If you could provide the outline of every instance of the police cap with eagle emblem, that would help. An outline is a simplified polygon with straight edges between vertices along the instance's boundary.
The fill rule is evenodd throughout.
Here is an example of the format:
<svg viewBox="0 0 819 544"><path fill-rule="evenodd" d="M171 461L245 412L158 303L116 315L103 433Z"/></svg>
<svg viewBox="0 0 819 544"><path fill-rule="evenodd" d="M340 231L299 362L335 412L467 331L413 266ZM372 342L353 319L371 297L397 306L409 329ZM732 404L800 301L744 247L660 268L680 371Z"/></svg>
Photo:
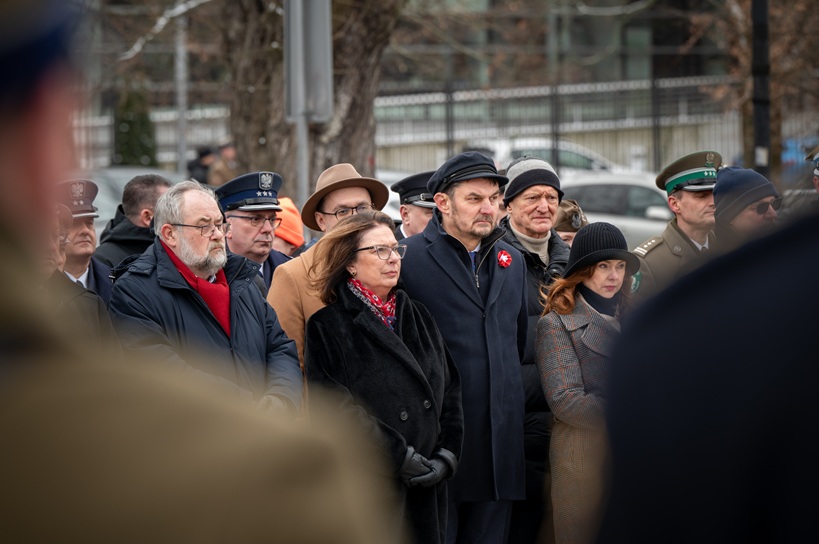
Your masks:
<svg viewBox="0 0 819 544"><path fill-rule="evenodd" d="M278 193L284 180L278 173L263 171L245 174L233 179L214 190L224 212L232 210L248 211L269 210L282 211L278 198Z"/></svg>
<svg viewBox="0 0 819 544"><path fill-rule="evenodd" d="M99 218L98 209L92 204L98 193L98 187L93 181L82 179L74 179L58 184L57 188L58 202L68 207L71 212L73 218L81 218L88 217Z"/></svg>
<svg viewBox="0 0 819 544"><path fill-rule="evenodd" d="M675 161L664 168L656 178L656 185L670 196L675 190L694 191L700 191L713 190L717 177L717 170L722 166L722 156L716 151L700 151L685 156Z"/></svg>

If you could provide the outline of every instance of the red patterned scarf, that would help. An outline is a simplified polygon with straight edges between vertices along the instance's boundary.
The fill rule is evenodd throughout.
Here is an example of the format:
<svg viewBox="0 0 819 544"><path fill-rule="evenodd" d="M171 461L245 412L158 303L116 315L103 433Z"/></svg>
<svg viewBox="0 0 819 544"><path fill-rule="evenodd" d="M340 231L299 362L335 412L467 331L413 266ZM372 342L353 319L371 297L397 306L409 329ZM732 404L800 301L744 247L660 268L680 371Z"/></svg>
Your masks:
<svg viewBox="0 0 819 544"><path fill-rule="evenodd" d="M203 299L214 316L230 338L230 291L223 269L218 271L214 282L212 283L195 275L164 242L160 241L176 268L187 282Z"/></svg>
<svg viewBox="0 0 819 544"><path fill-rule="evenodd" d="M353 278L349 278L347 284L348 287L355 296L364 302L377 317L388 327L394 331L396 304L396 296L394 291L391 291L386 300L382 301L380 297L364 286L360 281Z"/></svg>

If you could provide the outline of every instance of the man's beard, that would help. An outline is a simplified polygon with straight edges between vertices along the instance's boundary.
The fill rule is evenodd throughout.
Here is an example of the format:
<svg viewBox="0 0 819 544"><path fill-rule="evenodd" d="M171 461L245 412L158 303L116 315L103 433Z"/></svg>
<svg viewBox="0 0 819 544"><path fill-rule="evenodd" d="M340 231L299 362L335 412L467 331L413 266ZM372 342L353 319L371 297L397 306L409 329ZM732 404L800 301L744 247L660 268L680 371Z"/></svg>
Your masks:
<svg viewBox="0 0 819 544"><path fill-rule="evenodd" d="M178 257L187 266L195 273L202 276L212 276L225 266L227 257L224 242L219 242L209 241L207 253L202 256L197 254L184 238L180 238ZM215 253L210 252L215 247L220 247L222 251Z"/></svg>

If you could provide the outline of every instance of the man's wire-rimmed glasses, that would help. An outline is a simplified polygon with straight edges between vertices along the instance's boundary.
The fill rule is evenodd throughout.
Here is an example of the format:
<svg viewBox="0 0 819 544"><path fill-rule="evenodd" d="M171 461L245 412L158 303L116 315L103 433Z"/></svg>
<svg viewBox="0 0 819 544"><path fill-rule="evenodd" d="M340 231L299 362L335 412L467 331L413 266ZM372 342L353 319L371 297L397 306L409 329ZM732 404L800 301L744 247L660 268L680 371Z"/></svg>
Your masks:
<svg viewBox="0 0 819 544"><path fill-rule="evenodd" d="M346 207L340 208L334 212L326 212L318 210L317 211L322 214L327 215L334 215L337 220L341 220L355 214L366 211L370 211L374 209L373 204L365 204L352 208L348 208Z"/></svg>
<svg viewBox="0 0 819 544"><path fill-rule="evenodd" d="M272 229L278 228L282 224L282 219L278 217L271 218L255 216L229 215L228 214L227 218L237 218L242 219L248 221L252 228L262 228L262 227L266 221L269 221Z"/></svg>
<svg viewBox="0 0 819 544"><path fill-rule="evenodd" d="M194 228L199 229L201 236L211 238L217 229L224 234L228 233L229 227L229 223L224 222L219 224L196 225L182 224L171 224L172 226L179 227L183 227Z"/></svg>

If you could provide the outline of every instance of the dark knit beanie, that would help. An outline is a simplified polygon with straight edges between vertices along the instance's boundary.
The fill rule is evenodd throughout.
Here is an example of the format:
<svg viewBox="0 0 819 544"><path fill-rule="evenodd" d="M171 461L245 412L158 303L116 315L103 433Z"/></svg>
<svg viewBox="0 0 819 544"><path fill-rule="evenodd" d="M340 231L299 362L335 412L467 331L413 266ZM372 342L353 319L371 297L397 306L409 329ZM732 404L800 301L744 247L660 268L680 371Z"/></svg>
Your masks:
<svg viewBox="0 0 819 544"><path fill-rule="evenodd" d="M769 196L778 197L779 195L772 183L762 175L751 169L730 166L720 169L717 173L717 181L713 191L715 206L715 220L721 224L727 224L737 216L744 208L753 203Z"/></svg>
<svg viewBox="0 0 819 544"><path fill-rule="evenodd" d="M552 187L557 191L559 200L562 200L564 194L560 187L560 181L553 167L547 161L529 156L523 156L511 162L506 170L506 175L509 180L503 199L503 203L506 207L516 196L530 187L538 185L544 185Z"/></svg>
<svg viewBox="0 0 819 544"><path fill-rule="evenodd" d="M594 222L582 227L578 230L571 247L570 254L564 277L568 277L585 266L592 265L605 260L622 260L626 262L627 273L633 276L639 269L639 261L636 256L628 251L627 243L621 231L612 224L603 222Z"/></svg>

